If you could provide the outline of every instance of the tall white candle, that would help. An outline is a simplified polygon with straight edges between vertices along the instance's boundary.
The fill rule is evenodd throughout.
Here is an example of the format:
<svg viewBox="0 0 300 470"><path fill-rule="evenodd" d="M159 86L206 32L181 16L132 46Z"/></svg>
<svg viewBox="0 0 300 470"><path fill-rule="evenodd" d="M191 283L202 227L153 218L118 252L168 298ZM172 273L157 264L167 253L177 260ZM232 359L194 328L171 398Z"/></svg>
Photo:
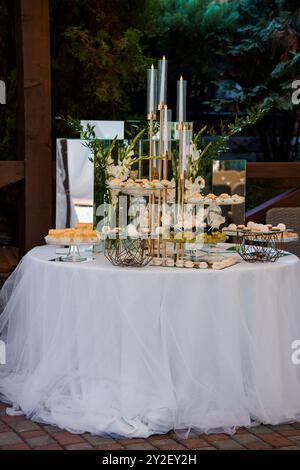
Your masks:
<svg viewBox="0 0 300 470"><path fill-rule="evenodd" d="M160 90L160 95L159 104L165 104L165 90L166 72L166 60L165 56L163 56L161 69L161 73Z"/></svg>
<svg viewBox="0 0 300 470"><path fill-rule="evenodd" d="M149 114L155 114L155 110L156 111L154 108L155 104L154 103L155 83L154 78L154 66L152 63L151 67L150 84L150 89L149 108Z"/></svg>
<svg viewBox="0 0 300 470"><path fill-rule="evenodd" d="M184 120L183 115L183 78L181 75L180 80L179 97L179 121L181 124Z"/></svg>

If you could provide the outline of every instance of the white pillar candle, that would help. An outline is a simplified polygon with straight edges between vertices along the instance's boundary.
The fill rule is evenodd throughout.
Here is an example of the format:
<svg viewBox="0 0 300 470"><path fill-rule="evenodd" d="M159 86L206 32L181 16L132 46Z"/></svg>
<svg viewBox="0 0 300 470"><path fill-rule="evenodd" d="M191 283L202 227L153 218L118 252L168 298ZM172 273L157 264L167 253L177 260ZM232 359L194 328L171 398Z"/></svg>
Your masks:
<svg viewBox="0 0 300 470"><path fill-rule="evenodd" d="M183 122L184 121L183 114L183 78L181 75L180 80L179 97L179 122Z"/></svg>
<svg viewBox="0 0 300 470"><path fill-rule="evenodd" d="M166 60L164 55L163 57L161 67L160 87L160 91L159 104L165 104L165 91L166 73Z"/></svg>
<svg viewBox="0 0 300 470"><path fill-rule="evenodd" d="M182 124L182 123L186 121L186 95L187 83L185 79L184 81L182 76L181 75L180 80L177 81L177 121Z"/></svg>
<svg viewBox="0 0 300 470"><path fill-rule="evenodd" d="M149 114L155 114L154 103L154 95L155 91L154 86L155 88L154 79L154 66L152 63L151 67L150 84L150 89L149 108Z"/></svg>

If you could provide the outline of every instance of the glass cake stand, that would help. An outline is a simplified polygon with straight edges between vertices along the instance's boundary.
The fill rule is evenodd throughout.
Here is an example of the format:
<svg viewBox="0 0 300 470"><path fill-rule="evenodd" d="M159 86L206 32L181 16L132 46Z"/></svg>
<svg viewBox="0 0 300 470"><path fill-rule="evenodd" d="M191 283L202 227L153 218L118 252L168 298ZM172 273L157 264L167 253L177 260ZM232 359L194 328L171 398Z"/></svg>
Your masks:
<svg viewBox="0 0 300 470"><path fill-rule="evenodd" d="M45 240L48 245L68 247L68 253L64 256L60 256L54 260L60 262L70 262L75 263L80 262L87 261L88 258L82 255L79 249L84 246L96 246L101 242L100 237L98 241L80 242L76 242L64 243L66 242L59 243L59 240L50 240L45 237Z"/></svg>

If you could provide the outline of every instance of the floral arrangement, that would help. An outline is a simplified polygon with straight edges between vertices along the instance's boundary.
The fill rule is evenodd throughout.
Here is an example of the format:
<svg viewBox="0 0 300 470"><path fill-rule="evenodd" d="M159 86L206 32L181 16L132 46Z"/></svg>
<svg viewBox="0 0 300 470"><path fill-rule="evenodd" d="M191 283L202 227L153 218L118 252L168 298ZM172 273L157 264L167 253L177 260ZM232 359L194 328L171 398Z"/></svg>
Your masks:
<svg viewBox="0 0 300 470"><path fill-rule="evenodd" d="M97 138L95 132L95 127L88 124L85 129L78 121L69 117L64 121L73 129L80 134L80 138L84 141L83 145L89 148L91 152L90 160L94 163L94 178L95 182L94 187L94 197L97 206L102 204L111 202L111 191L108 186L109 181L113 179L118 179L123 182L129 178L133 170L133 166L140 161L149 159L151 157L145 156L137 157L134 151L139 141L143 136L146 129L140 130L136 136L132 138L130 143L119 142L116 136L112 141L109 146L105 145L103 141Z"/></svg>

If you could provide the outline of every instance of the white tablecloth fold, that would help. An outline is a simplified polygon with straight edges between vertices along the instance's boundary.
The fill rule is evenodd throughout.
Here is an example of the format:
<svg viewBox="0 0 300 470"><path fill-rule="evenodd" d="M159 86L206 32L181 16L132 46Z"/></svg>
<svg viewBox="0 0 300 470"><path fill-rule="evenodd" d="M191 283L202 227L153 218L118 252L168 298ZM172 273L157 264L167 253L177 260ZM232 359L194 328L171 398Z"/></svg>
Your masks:
<svg viewBox="0 0 300 470"><path fill-rule="evenodd" d="M223 271L206 271L154 268L114 268L100 255L93 263L73 264L48 262L55 255L52 247L40 247L27 254L0 293L0 338L7 343L7 364L0 367L0 398L20 406L26 416L34 420L51 423L74 432L86 432L134 437L145 437L155 433L165 433L171 429L187 431L192 428L205 432L233 432L238 426L249 426L260 422L276 424L300 419L300 365L294 365L291 360L293 340L300 339L300 262L295 256L288 256L273 264L241 264Z"/></svg>

